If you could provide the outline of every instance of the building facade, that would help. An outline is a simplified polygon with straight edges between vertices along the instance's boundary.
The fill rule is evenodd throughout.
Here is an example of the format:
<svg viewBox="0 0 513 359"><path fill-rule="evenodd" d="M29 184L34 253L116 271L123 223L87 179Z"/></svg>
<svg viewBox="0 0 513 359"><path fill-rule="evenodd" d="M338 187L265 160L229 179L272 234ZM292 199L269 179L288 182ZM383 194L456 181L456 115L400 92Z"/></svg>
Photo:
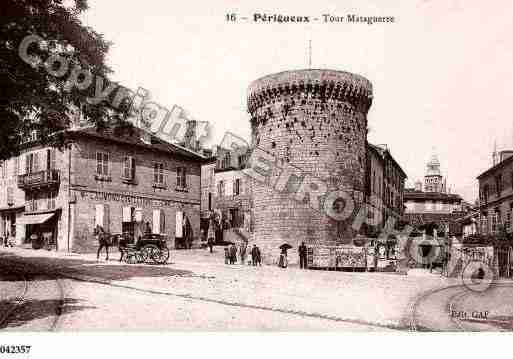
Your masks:
<svg viewBox="0 0 513 359"><path fill-rule="evenodd" d="M512 233L511 219L513 208L513 151L504 151L497 155L494 166L493 166L478 176L479 185L480 211L480 234L497 234L501 231L508 233Z"/></svg>
<svg viewBox="0 0 513 359"><path fill-rule="evenodd" d="M426 173L424 179L424 188L422 188L422 182L417 181L414 188L406 189L404 193L404 202L405 208L404 219L409 223L415 227L420 227L428 223L435 223L439 231L449 232L452 222L463 215L466 210L465 204L460 196L456 194L448 193L445 180L440 171L440 163L437 157L433 156L428 162L426 168Z"/></svg>
<svg viewBox="0 0 513 359"><path fill-rule="evenodd" d="M405 186L405 182L407 178L406 174L395 160L386 146L378 146L368 143L367 146L367 161L365 201L368 205L368 224L372 225L376 231L379 231L391 217L396 221L400 219L404 213L404 208L403 199Z"/></svg>
<svg viewBox="0 0 513 359"><path fill-rule="evenodd" d="M17 163L18 170L16 176L17 190L13 208L24 208L16 213L16 237L20 244L28 244L43 237L58 250L80 252L89 252L98 249L93 233L95 226L100 224L107 232L114 233L128 232L136 237L141 236L145 226L149 225L153 233L167 235L170 247L187 247L196 245L199 240L200 206L201 200L201 168L204 158L182 147L167 143L143 131L135 129L133 133L115 134L108 130L98 131L92 128L66 131L66 145L61 149L37 146L37 142L27 143L18 158L10 159L8 163ZM7 216L14 211L5 209Z"/></svg>

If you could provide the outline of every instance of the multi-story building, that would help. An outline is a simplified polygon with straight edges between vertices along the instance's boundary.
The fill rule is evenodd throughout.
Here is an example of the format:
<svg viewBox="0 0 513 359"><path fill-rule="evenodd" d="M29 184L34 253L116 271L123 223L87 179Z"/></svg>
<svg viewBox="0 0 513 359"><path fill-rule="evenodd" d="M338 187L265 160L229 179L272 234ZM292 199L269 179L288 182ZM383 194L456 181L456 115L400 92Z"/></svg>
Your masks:
<svg viewBox="0 0 513 359"><path fill-rule="evenodd" d="M14 231L19 243L28 243L36 238L47 238L59 250L86 252L96 250L93 232L96 225L100 225L110 233L128 232L138 237L149 224L152 232L167 235L171 246L188 246L197 244L199 235L201 188L201 166L205 158L183 147L167 143L137 128L131 133L115 134L109 129L100 131L92 128L65 131L65 146L61 149L41 146L36 140L26 143L18 157L7 160L6 172L10 177L3 182L1 192L7 194L1 198L2 224L2 233Z"/></svg>
<svg viewBox="0 0 513 359"><path fill-rule="evenodd" d="M497 234L502 230L508 233L512 232L511 220L513 209L513 151L501 151L498 155L494 155L494 165L477 177L479 184L480 208L480 233L485 234Z"/></svg>
<svg viewBox="0 0 513 359"><path fill-rule="evenodd" d="M440 167L440 162L436 156L432 156L426 167L426 174L424 178L424 191L422 187L422 182L417 181L414 188L405 189L404 198L405 211L404 216L405 220L415 227L420 227L425 224L430 223L435 223L440 231L449 231L451 223L457 218L461 217L465 210L465 204L460 196L456 194L448 193L445 180L441 174Z"/></svg>
<svg viewBox="0 0 513 359"><path fill-rule="evenodd" d="M401 218L404 212L403 200L405 181L408 177L395 160L386 146L378 146L368 143L367 148L366 188L365 195L368 211L368 217L374 228L378 230L382 228L391 216L397 220Z"/></svg>
<svg viewBox="0 0 513 359"><path fill-rule="evenodd" d="M226 232L233 229L237 230L238 239L242 236L248 240L252 222L251 193L252 190L250 178L243 173L242 171L250 154L247 148L243 150L230 150L218 146L216 150L216 156L211 160L202 166L202 230L207 233L210 222L209 220L213 214L216 222L216 241L229 240L231 238L223 238L233 234Z"/></svg>
<svg viewBox="0 0 513 359"><path fill-rule="evenodd" d="M250 178L242 172L248 158L249 154L246 149L243 154L236 151L229 151L218 147L218 156L217 165L215 171L215 184L216 184L214 201L216 209L226 221L229 227L242 228L248 232L251 230L251 202L252 188Z"/></svg>
<svg viewBox="0 0 513 359"><path fill-rule="evenodd" d="M0 238L12 237L20 239L24 236L23 228L17 231L17 220L23 216L25 205L25 194L23 190L18 187L17 181L19 170L19 158L13 158L11 159L0 162Z"/></svg>

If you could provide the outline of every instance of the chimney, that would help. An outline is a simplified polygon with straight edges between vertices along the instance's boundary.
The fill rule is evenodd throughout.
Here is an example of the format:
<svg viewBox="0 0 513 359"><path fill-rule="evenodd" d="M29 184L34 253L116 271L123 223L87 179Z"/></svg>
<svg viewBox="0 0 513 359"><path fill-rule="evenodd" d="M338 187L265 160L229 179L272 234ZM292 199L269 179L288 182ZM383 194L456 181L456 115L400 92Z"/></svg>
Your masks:
<svg viewBox="0 0 513 359"><path fill-rule="evenodd" d="M511 150L504 150L499 153L499 162L501 162L513 156L513 151Z"/></svg>
<svg viewBox="0 0 513 359"><path fill-rule="evenodd" d="M493 167L494 166L496 166L498 164L499 160L497 150L497 144L495 140L494 145L494 150L492 154Z"/></svg>

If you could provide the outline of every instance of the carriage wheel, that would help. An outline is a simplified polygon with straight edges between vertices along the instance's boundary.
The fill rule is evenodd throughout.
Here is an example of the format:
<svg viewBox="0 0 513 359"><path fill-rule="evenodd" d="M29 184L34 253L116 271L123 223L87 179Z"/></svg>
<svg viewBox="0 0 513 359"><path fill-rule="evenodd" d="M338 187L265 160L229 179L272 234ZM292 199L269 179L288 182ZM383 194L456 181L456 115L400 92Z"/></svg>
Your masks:
<svg viewBox="0 0 513 359"><path fill-rule="evenodd" d="M130 256L131 258L130 252L126 251L125 251L123 255L123 259L125 263L130 264L131 261Z"/></svg>
<svg viewBox="0 0 513 359"><path fill-rule="evenodd" d="M125 260L126 260L126 263L131 264L135 264L137 263L137 259L135 254L133 253L128 253Z"/></svg>
<svg viewBox="0 0 513 359"><path fill-rule="evenodd" d="M160 252L159 248L155 245L151 244L147 244L141 249L141 253L143 253L145 260L144 262L149 264L154 263L158 263L157 259L158 259L160 255L159 252Z"/></svg>
<svg viewBox="0 0 513 359"><path fill-rule="evenodd" d="M170 255L169 249L167 247L163 247L161 250L160 248L158 261L156 257L156 259L160 264L164 264L167 263L168 260Z"/></svg>
<svg viewBox="0 0 513 359"><path fill-rule="evenodd" d="M146 262L147 258L147 253L144 251L138 251L140 252L136 252L135 257L136 255L137 263L142 263Z"/></svg>

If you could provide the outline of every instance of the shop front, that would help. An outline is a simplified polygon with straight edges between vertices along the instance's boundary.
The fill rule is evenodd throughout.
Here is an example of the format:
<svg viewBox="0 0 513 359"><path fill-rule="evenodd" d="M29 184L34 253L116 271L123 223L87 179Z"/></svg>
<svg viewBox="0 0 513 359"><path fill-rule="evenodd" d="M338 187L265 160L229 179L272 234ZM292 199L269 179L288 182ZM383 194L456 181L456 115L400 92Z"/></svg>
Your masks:
<svg viewBox="0 0 513 359"><path fill-rule="evenodd" d="M22 244L29 244L34 249L44 248L50 250L57 250L58 223L60 216L60 211L50 211L52 212L38 213L26 213L18 219L17 226L25 226L25 236Z"/></svg>

